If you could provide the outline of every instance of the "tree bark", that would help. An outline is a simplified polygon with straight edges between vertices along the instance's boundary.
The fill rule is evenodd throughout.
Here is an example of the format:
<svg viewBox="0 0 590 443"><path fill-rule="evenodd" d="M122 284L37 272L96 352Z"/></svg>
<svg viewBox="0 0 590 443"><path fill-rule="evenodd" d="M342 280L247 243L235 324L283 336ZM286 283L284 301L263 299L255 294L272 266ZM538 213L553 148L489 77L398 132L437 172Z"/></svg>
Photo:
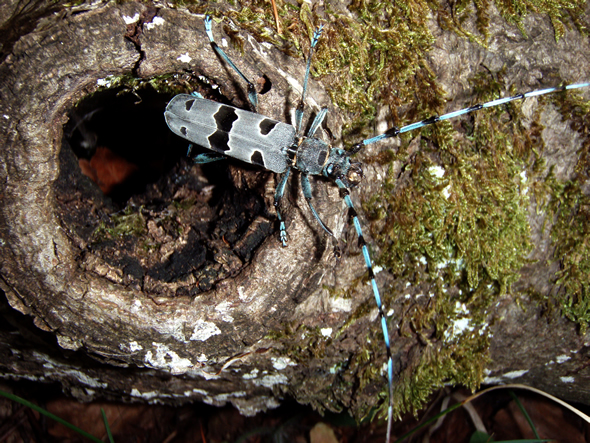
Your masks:
<svg viewBox="0 0 590 443"><path fill-rule="evenodd" d="M200 74L221 86L223 97L236 105L247 107L240 79L213 54L203 27L202 17L183 10L150 7L132 2L99 6L79 13L47 11L37 16L34 28L25 30L1 49L6 53L0 64L0 129L3 139L0 286L7 296L3 311L7 324L1 332L3 377L60 382L64 389L80 399L156 401L173 404L202 400L215 406L231 402L246 415L277 406L286 394L321 409L350 408L358 416L377 402L377 393L385 391L380 373L384 358L370 288L363 279L364 262L353 244L336 260L331 242L317 225L295 180L284 205L290 239L287 249L278 240L272 203L276 177L268 172L235 162L215 169L215 178L182 159L163 173L163 178L133 197L126 213L81 172L66 132L72 128L72 108L122 75L151 80L176 72L170 83L179 84ZM570 400L588 403L587 337L578 334L575 324L534 304L525 308L515 303L519 290L538 285L539 292L550 294L558 264L547 265L551 241L546 229L533 238L537 262L523 267L521 280L488 313L491 325L489 375L506 382L514 370L529 371L519 379ZM437 39L430 63L449 96L458 99L470 95L465 79L482 61L497 68L509 65L507 77L516 88L529 88L530 72L555 72L555 79L586 81L590 65L588 41L571 30L556 44L549 21L535 16L524 19L529 39L494 15L491 42L487 49L431 25ZM288 122L289 106L297 100L298 92L291 92L293 78L302 81L305 63L246 36L243 54L231 47L224 48L248 78L270 83L270 91L261 96L260 114ZM407 308L403 295L392 300L391 341L394 342L396 380L407 380L426 347L420 335L401 330ZM556 115L549 114L544 135L547 144L560 144L559 179L566 182L573 173L581 142ZM317 179L316 208L338 239L347 228L345 210L336 187ZM346 116L331 105L321 82L311 81L309 94L318 105L331 107L326 127L337 141ZM359 208L380 186L389 166L373 163L365 169L365 183L353 192ZM140 146L151 137L153 126L163 124L163 105L152 112L161 123L137 122L127 128L133 135L124 142ZM376 277L380 286L404 288L405 282L382 270ZM541 220L531 213L531 225Z"/></svg>

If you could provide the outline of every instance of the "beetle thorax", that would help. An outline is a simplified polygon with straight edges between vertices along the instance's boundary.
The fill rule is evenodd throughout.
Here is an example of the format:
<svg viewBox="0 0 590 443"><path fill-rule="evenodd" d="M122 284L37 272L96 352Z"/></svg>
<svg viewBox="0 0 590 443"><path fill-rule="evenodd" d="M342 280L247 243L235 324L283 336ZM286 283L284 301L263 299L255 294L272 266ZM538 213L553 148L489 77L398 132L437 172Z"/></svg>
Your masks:
<svg viewBox="0 0 590 443"><path fill-rule="evenodd" d="M304 137L297 150L295 167L302 172L312 175L321 175L327 161L330 148L328 144L321 140L311 137Z"/></svg>

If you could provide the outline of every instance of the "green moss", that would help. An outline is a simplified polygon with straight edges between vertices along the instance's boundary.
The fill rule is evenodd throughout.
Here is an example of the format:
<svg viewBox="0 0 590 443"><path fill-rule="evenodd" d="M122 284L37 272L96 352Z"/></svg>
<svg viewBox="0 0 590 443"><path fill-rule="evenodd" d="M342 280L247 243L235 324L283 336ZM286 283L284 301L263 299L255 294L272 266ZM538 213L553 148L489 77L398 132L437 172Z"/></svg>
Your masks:
<svg viewBox="0 0 590 443"><path fill-rule="evenodd" d="M581 100L571 94L561 100L553 100L554 104L566 118L572 122L570 127L584 137L582 146L578 152L579 157L575 169L574 179L565 183L558 181L552 173L548 173L546 183L552 192L547 208L548 212L554 216L554 222L551 233L555 248L554 259L560 263L560 269L556 276L555 282L560 289L554 299L562 309L564 315L579 325L581 334L585 334L590 322L590 196L584 194L581 188L588 181L590 173L590 103Z"/></svg>
<svg viewBox="0 0 590 443"><path fill-rule="evenodd" d="M424 137L439 142L434 145L424 141L413 163L406 166L406 172L414 178L405 188L394 190L397 179L391 168L382 193L376 196L366 205L370 215L372 206L378 206L380 213L388 213L384 229L378 234L380 243L386 245L381 261L396 274L410 277L415 263L422 261L428 264L430 279L442 274L446 283L455 285L465 278L470 290L477 289L487 278L497 283L501 294L518 278L518 272L531 248L527 215L529 199L526 190L527 171L530 154L520 146L526 130L519 123L518 112L513 109L507 123L502 118L503 108L496 108L497 118L486 118L479 114L474 115L473 125L465 136L457 136L450 142L447 128L443 125L426 130ZM498 96L493 87L486 93L481 92L479 99L483 101ZM484 78L476 78L474 82L484 84ZM442 148L446 151L445 155L437 155Z"/></svg>
<svg viewBox="0 0 590 443"><path fill-rule="evenodd" d="M143 236L146 232L146 222L141 212L141 208L137 211L128 206L122 213L112 215L109 224L101 223L95 230L92 236L93 242L100 242L109 239L120 239L127 236L133 236L138 237Z"/></svg>
<svg viewBox="0 0 590 443"><path fill-rule="evenodd" d="M96 92L100 92L105 90L120 89L119 94L129 93L136 94L143 89L150 88L159 93L173 95L183 93L190 93L199 87L202 83L196 78L190 75L184 74L170 74L170 73L146 79L137 78L130 74L110 76L100 80L98 84L99 87Z"/></svg>
<svg viewBox="0 0 590 443"><path fill-rule="evenodd" d="M421 409L435 390L440 388L441 380L445 380L452 385L461 385L473 390L479 388L479 382L483 377L483 372L488 361L488 355L489 341L485 333L480 335L480 330L463 335L457 343L447 343L439 347L428 345L422 350L422 355L416 366L405 372L403 376L396 384L394 395L395 410L394 415L398 416L408 411L416 412Z"/></svg>
<svg viewBox="0 0 590 443"><path fill-rule="evenodd" d="M412 297L401 310L405 313L400 329L403 334L420 336L425 348L413 367L405 370L395 387L396 411L417 410L433 391L444 384L459 384L475 389L481 381L484 367L488 360L488 309L520 276L519 272L532 248L528 218L531 177L540 176L538 154L543 148L539 125L535 124L530 128L523 127L518 103L478 113L455 124L463 126L458 133L449 123L424 128L419 140L420 148L412 158L402 158L404 165L401 175L391 167L381 192L363 205L369 217L381 219L382 229L371 233L383 250L378 262L393 272L394 276L426 291L422 294L411 293ZM497 98L505 87L501 72L494 76L484 74L475 76L472 80L475 101L482 102ZM400 294L389 294L384 290L386 298L399 298Z"/></svg>
<svg viewBox="0 0 590 443"><path fill-rule="evenodd" d="M557 221L552 230L552 235L556 243L555 257L559 259L562 268L557 274L556 284L561 287L562 293L558 296L565 316L578 324L582 335L586 333L590 319L590 198L580 192L579 187L571 184L563 185L563 192L557 196L561 202L557 210Z"/></svg>
<svg viewBox="0 0 590 443"><path fill-rule="evenodd" d="M516 1L508 0L494 0L493 4L505 21L518 27L523 35L527 36L523 21L524 17L530 13L542 14L548 16L554 28L556 40L562 37L567 29L573 26L580 32L586 35L587 31L587 25L583 19L586 4L583 0L559 2L561 1L523 0ZM438 12L439 23L446 29L453 30L459 34L463 34L473 40L484 44L489 37L488 29L489 23L489 16L488 11L492 2L488 0L460 0L454 4L453 9L440 8ZM466 30L464 25L474 14L477 18L476 26L480 35L473 34Z"/></svg>

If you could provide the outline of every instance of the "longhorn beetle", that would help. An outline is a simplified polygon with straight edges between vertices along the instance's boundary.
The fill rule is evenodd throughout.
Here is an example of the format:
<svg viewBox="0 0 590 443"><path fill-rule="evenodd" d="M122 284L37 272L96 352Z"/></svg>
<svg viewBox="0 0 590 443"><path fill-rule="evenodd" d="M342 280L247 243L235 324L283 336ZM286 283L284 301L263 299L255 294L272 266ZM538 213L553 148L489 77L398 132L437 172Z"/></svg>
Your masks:
<svg viewBox="0 0 590 443"><path fill-rule="evenodd" d="M312 54L322 32L322 25L314 33L307 62L301 97L295 112L295 126L277 121L262 115L205 99L199 93L175 95L165 109L165 119L172 132L213 152L195 156L195 162L204 163L230 157L282 174L275 192L274 202L279 222L279 237L283 246L287 246L287 236L285 223L280 210L280 205L291 170L300 170L302 190L311 211L323 230L333 237L333 233L320 218L313 205L309 175L322 175L333 181L339 188L351 215L365 262L378 309L387 355L387 375L389 395L386 442L390 441L393 406L393 364L387 322L372 267L372 261L364 238L359 220L348 190L361 182L363 175L361 163L351 161L351 157L369 144L429 125L479 110L501 105L516 100L567 90L588 87L590 83L574 84L533 91L491 101L413 123L400 128L392 127L384 133L356 144L349 150L334 148L314 136L327 114L327 108L322 108L313 120L307 133L303 134L304 105L310 70ZM214 40L210 16L205 16L205 29L213 49L247 83L249 103L256 112L258 100L255 87L236 66Z"/></svg>

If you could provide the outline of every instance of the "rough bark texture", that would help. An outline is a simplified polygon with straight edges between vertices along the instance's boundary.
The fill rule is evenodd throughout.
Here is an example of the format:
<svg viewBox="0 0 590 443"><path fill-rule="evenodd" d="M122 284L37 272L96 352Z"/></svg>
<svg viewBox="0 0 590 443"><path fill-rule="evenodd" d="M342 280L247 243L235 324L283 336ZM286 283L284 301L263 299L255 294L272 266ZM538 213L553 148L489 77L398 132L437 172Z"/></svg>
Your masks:
<svg viewBox="0 0 590 443"><path fill-rule="evenodd" d="M334 288L350 288L366 272L354 246L335 261L332 246L313 218L299 190L290 192L286 213L290 238L288 248L279 247L272 205L275 179L272 174L236 164L216 169L218 176L195 180L204 171L181 160L161 182L135 199L141 234L98 240L92 234L117 208L81 172L63 134L68 112L80 100L98 90L97 80L125 74L146 78L191 70L222 85L224 97L244 106L243 89L236 76L215 57L203 30L202 17L181 10L149 8L142 4L130 2L72 14L49 14L4 48L0 64L1 197L0 284L10 305L2 309L8 325L0 332L3 377L59 382L76 397L155 401L177 404L197 400L218 405L231 402L247 415L276 406L286 393L314 406L335 409L373 404L385 381L379 375L366 385L357 366L340 370L365 352L366 330L374 327L374 311L360 315L357 308L373 302L368 285L357 285L357 299L339 298ZM530 39L497 18L488 50L439 30L431 63L450 96L459 98L470 94L464 78L482 61L497 68L506 63L516 89L529 89L538 76L550 71L559 79L582 81L590 70L588 43L572 30L556 45L548 21L532 16L525 23ZM519 370L530 370L521 380L571 400L589 403L586 337L579 336L573 323L558 317L549 322L534 305L525 311L507 296L490 315L494 320L490 369L494 375ZM285 121L298 94L290 92L291 79L303 79L304 62L286 56L274 48L247 37L243 56L231 48L227 49L249 78L270 80L272 89L261 97L260 113ZM548 115L546 141L563 146L555 158L561 179L569 177L578 143L567 126ZM344 208L335 187L318 181L316 207L338 238L345 226ZM411 367L420 338L403 336L394 328L396 373ZM553 268L540 264L524 268L522 287L539 286L539 292L548 293ZM366 169L366 183L357 190L357 203L376 191L386 167L372 165ZM331 105L320 84L312 81L309 95L321 106ZM207 188L231 179L234 184L211 204ZM339 140L342 118L335 109L326 120L331 133ZM548 233L535 237L537 259L548 256ZM397 300L391 325L402 324L402 300ZM179 196L192 197L190 209L170 206ZM127 128L135 133L151 131L150 123ZM377 276L380 286L393 280L384 271ZM574 374L576 383L564 384L559 377ZM562 355L571 357L562 364L548 364ZM383 362L382 356L370 356L372 362ZM349 322L340 335L333 334ZM137 14L140 20L126 24ZM154 113L163 120L161 108Z"/></svg>

